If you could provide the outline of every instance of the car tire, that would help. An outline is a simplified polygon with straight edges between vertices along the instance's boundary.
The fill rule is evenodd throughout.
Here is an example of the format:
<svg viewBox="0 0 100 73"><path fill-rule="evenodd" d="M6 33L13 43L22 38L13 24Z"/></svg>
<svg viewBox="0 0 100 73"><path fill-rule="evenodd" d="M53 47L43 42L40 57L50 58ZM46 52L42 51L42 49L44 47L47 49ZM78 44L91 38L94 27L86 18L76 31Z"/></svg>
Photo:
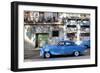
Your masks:
<svg viewBox="0 0 100 73"><path fill-rule="evenodd" d="M74 51L73 55L75 56L79 56L80 54L80 52L78 51Z"/></svg>
<svg viewBox="0 0 100 73"><path fill-rule="evenodd" d="M51 56L52 55L48 52L45 52L44 54L44 58L50 58Z"/></svg>

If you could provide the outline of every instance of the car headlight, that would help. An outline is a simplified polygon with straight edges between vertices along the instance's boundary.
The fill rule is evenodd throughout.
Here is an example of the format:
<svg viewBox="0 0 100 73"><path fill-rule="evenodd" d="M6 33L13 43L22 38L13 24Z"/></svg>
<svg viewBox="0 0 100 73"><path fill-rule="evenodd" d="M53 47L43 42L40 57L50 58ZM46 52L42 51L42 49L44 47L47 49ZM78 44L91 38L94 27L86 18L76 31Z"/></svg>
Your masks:
<svg viewBox="0 0 100 73"><path fill-rule="evenodd" d="M49 51L48 47L47 49L46 47L45 51Z"/></svg>

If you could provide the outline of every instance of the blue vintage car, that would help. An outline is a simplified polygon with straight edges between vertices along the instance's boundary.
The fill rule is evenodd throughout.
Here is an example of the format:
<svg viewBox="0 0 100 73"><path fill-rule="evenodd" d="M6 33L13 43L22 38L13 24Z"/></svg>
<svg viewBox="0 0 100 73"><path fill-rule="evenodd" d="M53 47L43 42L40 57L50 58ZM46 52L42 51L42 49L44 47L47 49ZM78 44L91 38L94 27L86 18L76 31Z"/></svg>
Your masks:
<svg viewBox="0 0 100 73"><path fill-rule="evenodd" d="M60 43L59 41L57 45L45 45L41 48L40 49L40 56L44 57L45 58L49 58L53 55L72 55L73 53L74 56L78 56L84 54L86 49L86 46L82 45L78 45L71 41L60 41Z"/></svg>

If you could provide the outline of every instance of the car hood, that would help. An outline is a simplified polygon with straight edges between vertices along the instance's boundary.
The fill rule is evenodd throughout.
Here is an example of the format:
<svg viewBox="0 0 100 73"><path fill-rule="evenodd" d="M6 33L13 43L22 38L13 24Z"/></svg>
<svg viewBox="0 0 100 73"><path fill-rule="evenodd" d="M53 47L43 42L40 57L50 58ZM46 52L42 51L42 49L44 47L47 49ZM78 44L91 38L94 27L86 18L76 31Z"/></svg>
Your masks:
<svg viewBox="0 0 100 73"><path fill-rule="evenodd" d="M56 48L58 46L56 45L45 45L45 48Z"/></svg>
<svg viewBox="0 0 100 73"><path fill-rule="evenodd" d="M47 45L43 46L44 49L48 49L57 48L57 45Z"/></svg>

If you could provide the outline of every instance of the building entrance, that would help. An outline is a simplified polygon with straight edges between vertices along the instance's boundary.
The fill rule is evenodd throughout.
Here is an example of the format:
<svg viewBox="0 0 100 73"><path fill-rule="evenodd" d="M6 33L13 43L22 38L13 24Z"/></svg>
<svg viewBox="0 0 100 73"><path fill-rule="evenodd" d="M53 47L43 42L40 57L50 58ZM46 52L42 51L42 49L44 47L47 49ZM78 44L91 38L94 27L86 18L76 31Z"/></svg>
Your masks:
<svg viewBox="0 0 100 73"><path fill-rule="evenodd" d="M41 47L46 44L48 43L48 33L37 33L36 36L36 48Z"/></svg>

